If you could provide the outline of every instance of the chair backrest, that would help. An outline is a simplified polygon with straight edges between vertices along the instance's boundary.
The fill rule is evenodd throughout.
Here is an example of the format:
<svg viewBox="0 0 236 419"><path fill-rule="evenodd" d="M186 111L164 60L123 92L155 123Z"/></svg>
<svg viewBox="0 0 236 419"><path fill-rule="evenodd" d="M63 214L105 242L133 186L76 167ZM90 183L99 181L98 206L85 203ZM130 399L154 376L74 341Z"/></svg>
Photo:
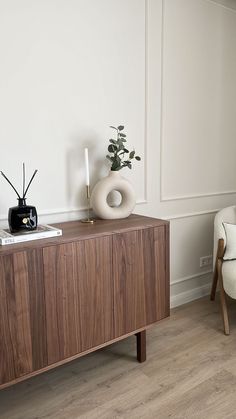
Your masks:
<svg viewBox="0 0 236 419"><path fill-rule="evenodd" d="M223 209L218 212L215 217L214 222L214 244L213 259L213 263L215 263L216 253L217 253L218 241L219 239L223 238L226 245L226 237L224 228L222 223L224 222L229 223L236 224L236 206L231 206Z"/></svg>

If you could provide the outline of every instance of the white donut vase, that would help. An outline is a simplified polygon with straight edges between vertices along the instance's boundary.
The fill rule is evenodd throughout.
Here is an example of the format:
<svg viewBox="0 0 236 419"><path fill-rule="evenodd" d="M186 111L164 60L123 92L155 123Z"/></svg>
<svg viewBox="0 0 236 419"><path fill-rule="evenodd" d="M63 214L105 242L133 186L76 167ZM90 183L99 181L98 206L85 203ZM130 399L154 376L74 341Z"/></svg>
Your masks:
<svg viewBox="0 0 236 419"><path fill-rule="evenodd" d="M121 176L119 171L111 171L109 175L98 182L93 189L91 196L91 205L95 214L102 219L118 219L127 218L132 212L135 206L136 202L136 198L135 193L133 187L130 182ZM108 200L108 195L114 190L119 192L121 195L121 202L119 206L113 207L109 205Z"/></svg>

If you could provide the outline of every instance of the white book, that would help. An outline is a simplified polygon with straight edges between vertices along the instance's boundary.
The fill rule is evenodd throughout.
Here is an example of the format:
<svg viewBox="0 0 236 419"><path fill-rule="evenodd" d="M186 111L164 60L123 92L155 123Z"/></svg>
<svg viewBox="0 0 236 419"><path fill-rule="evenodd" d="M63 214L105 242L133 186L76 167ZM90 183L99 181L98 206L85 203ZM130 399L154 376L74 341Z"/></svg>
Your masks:
<svg viewBox="0 0 236 419"><path fill-rule="evenodd" d="M4 229L0 230L0 245L5 245L18 243L47 238L58 236L62 236L62 230L49 225L38 225L37 229L33 231L29 231L14 233L10 233L9 229Z"/></svg>

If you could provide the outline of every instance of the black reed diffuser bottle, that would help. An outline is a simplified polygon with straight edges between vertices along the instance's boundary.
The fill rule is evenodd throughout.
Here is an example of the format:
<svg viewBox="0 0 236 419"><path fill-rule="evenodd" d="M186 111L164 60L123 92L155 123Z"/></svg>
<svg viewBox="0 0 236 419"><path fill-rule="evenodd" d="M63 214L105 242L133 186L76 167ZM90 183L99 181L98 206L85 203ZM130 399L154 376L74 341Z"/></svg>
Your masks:
<svg viewBox="0 0 236 419"><path fill-rule="evenodd" d="M23 162L23 189L22 198L16 189L10 181L2 171L0 172L7 181L11 186L16 193L18 198L18 205L9 209L8 216L8 220L10 232L13 233L31 231L35 230L37 227L37 212L35 206L30 206L26 204L26 195L31 184L38 170L35 170L30 180L26 189L25 188L25 165Z"/></svg>

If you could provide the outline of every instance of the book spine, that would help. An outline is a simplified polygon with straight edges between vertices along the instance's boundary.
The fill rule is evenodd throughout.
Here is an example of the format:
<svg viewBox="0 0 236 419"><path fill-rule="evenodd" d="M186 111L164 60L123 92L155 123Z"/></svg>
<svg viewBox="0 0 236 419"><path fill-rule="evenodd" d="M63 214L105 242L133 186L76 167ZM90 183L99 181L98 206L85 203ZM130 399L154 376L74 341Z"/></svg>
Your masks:
<svg viewBox="0 0 236 419"><path fill-rule="evenodd" d="M8 237L4 238L0 238L0 244L3 245L15 244L18 243L25 242L42 239L59 236L63 235L61 230L57 230L53 231L54 230L46 232L39 233L35 233L35 235L24 236Z"/></svg>

